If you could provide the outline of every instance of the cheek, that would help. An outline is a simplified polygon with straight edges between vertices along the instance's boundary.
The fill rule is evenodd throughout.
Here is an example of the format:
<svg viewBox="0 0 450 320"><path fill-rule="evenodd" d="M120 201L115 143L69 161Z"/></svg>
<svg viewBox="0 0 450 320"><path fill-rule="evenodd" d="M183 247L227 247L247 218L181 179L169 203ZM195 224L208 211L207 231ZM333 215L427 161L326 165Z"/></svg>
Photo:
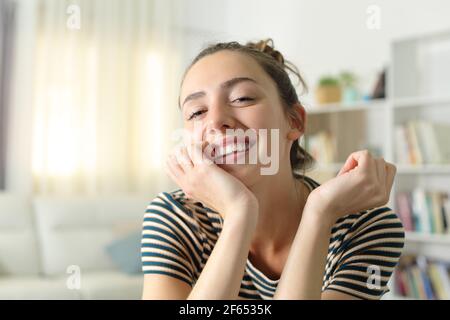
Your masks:
<svg viewBox="0 0 450 320"><path fill-rule="evenodd" d="M182 135L182 141L186 146L192 144L195 140L195 136L194 127L189 124L185 124L183 128Z"/></svg>
<svg viewBox="0 0 450 320"><path fill-rule="evenodd" d="M184 130L191 141L201 141L203 137L203 125L201 121L190 121L186 124L185 125Z"/></svg>
<svg viewBox="0 0 450 320"><path fill-rule="evenodd" d="M276 117L273 113L271 107L261 106L256 109L250 110L244 114L242 114L242 120L245 121L246 126L250 128L261 129L266 129L277 128L276 123L277 125Z"/></svg>

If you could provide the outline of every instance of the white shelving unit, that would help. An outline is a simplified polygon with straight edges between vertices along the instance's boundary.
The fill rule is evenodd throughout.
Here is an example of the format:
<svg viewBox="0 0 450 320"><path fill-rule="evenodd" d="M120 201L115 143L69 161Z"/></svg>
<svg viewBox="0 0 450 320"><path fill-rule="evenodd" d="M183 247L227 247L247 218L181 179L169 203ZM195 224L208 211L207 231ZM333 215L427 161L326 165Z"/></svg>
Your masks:
<svg viewBox="0 0 450 320"><path fill-rule="evenodd" d="M333 132L333 136L337 137L336 148L338 152L336 162L328 164L318 164L311 174L316 179L324 181L335 175L341 167L350 150L373 148L388 161L397 164L397 174L388 206L395 208L396 192L409 191L418 186L425 189L440 190L450 192L450 164L405 165L396 163L394 130L395 126L410 120L421 119L450 123L450 31L438 34L397 40L391 44L391 59L387 80L387 93L388 99L356 102L351 104L331 104L307 108L308 119L307 128L307 136L325 128ZM421 254L430 258L450 262L450 234L441 235L406 232L404 254ZM394 289L391 285L391 293L385 298L392 299L406 299L395 295Z"/></svg>

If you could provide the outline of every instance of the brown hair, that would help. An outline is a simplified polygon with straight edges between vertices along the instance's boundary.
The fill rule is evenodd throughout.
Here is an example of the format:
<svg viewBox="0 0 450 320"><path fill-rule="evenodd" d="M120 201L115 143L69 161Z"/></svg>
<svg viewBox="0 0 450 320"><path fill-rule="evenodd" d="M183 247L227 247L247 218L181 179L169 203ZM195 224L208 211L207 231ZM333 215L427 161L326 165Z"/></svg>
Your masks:
<svg viewBox="0 0 450 320"><path fill-rule="evenodd" d="M273 39L267 39L254 43L249 41L245 46L235 41L229 42L222 42L209 45L196 56L186 70L184 74L183 79L191 67L197 62L204 57L223 50L228 50L243 53L255 59L255 60L275 82L286 113L292 116L297 117L294 107L294 103L300 103L298 96L287 71L289 71L296 76L302 88L302 92L308 91L307 86L296 66L290 62L285 60L282 54L278 51L274 49ZM290 152L290 160L293 171L300 170L305 170L311 167L314 162L313 157L300 146L297 139L292 145Z"/></svg>

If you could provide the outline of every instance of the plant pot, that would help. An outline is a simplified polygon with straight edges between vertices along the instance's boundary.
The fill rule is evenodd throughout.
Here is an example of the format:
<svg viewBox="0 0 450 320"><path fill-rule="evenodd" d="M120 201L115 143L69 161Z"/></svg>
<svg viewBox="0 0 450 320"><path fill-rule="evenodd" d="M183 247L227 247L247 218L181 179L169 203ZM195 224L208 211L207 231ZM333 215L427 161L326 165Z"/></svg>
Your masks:
<svg viewBox="0 0 450 320"><path fill-rule="evenodd" d="M341 95L342 95L340 86L332 85L328 86L318 86L316 90L316 100L318 104L324 104L340 102L341 100Z"/></svg>
<svg viewBox="0 0 450 320"><path fill-rule="evenodd" d="M353 87L346 87L343 91L343 95L342 99L344 103L351 103L356 101L359 99L359 95L357 89Z"/></svg>

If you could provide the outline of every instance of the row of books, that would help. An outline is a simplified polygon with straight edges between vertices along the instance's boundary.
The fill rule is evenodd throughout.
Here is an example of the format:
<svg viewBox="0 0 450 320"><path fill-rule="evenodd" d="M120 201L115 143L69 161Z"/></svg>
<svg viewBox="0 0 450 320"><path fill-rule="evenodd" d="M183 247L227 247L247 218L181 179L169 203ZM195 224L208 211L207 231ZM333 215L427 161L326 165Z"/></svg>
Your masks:
<svg viewBox="0 0 450 320"><path fill-rule="evenodd" d="M450 299L450 266L447 262L431 261L423 256L402 256L399 262L399 264L394 274L394 278L395 294L402 296L416 299L431 300L445 300Z"/></svg>
<svg viewBox="0 0 450 320"><path fill-rule="evenodd" d="M429 164L450 164L450 145L447 138L450 137L450 124L446 123L439 123L422 120L414 120L395 127L395 150L397 163L402 164L418 165Z"/></svg>
<svg viewBox="0 0 450 320"><path fill-rule="evenodd" d="M397 212L404 226L405 231L413 231L427 233L434 233L439 234L450 233L450 197L447 192L437 191L427 191L421 188L416 188L410 192L397 192L396 199Z"/></svg>

